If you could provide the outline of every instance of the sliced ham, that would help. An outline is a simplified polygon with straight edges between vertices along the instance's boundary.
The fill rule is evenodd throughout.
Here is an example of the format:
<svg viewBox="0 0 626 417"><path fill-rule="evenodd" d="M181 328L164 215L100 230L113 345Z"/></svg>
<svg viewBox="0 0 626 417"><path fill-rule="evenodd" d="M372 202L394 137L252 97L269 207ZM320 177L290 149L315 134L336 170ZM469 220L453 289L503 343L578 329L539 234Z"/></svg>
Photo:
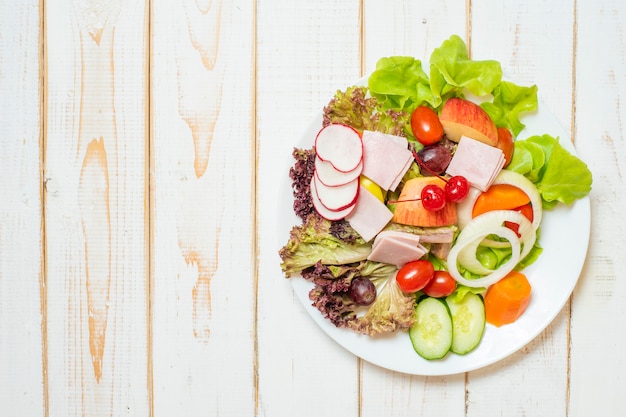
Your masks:
<svg viewBox="0 0 626 417"><path fill-rule="evenodd" d="M363 147L363 169L362 174L369 178L385 190L393 190L398 185L400 180L408 169L413 158L412 154L408 149L408 143L406 139L402 137L378 132L365 130L362 137Z"/></svg>
<svg viewBox="0 0 626 417"><path fill-rule="evenodd" d="M349 222L353 229L357 231L365 241L370 241L387 225L393 216L393 213L380 200L364 187L360 185L359 194L354 209L345 219Z"/></svg>
<svg viewBox="0 0 626 417"><path fill-rule="evenodd" d="M414 159L413 160L413 156L411 153L411 157L407 159L407 160L404 167L403 168L398 174L392 183L389 189L393 191L396 190L405 174L408 170Z"/></svg>
<svg viewBox="0 0 626 417"><path fill-rule="evenodd" d="M419 243L419 236L408 233L391 231L383 232L376 236L372 250L367 260L387 263L395 265L399 268L408 262L419 259L429 251Z"/></svg>
<svg viewBox="0 0 626 417"><path fill-rule="evenodd" d="M440 231L432 233L427 233L420 235L420 242L427 243L452 243L454 236L454 232L451 228L446 230Z"/></svg>
<svg viewBox="0 0 626 417"><path fill-rule="evenodd" d="M374 241L373 246L374 247L380 242L386 239L394 239L405 242L409 244L416 245L420 243L420 236L415 234L406 232L390 230L382 230L376 237Z"/></svg>
<svg viewBox="0 0 626 417"><path fill-rule="evenodd" d="M459 142L453 157L446 171L447 174L451 176L460 175L465 177L472 186L484 192L488 189L504 165L505 161L503 152L499 149L463 135Z"/></svg>

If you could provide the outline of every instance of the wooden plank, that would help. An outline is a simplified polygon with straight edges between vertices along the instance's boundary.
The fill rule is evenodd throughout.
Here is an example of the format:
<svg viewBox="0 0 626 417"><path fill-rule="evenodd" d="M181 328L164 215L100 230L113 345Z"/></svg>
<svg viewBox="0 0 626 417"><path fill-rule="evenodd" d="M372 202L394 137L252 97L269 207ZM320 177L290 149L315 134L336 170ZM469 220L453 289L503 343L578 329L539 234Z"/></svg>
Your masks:
<svg viewBox="0 0 626 417"><path fill-rule="evenodd" d="M305 310L281 271L278 250L287 242L289 226L279 217L285 204L291 206L288 178L288 168L292 164L291 151L297 146L304 130L337 90L351 85L360 76L360 19L359 2L340 2L329 0L296 2L274 1L259 2L257 13L257 93L258 193L258 220L260 260L258 278L258 414L262 416L282 416L359 415L358 360L331 340L314 322ZM312 138L308 138L305 145L312 146Z"/></svg>
<svg viewBox="0 0 626 417"><path fill-rule="evenodd" d="M465 4L450 0L434 2L424 1L387 2L379 0L365 0L364 5L364 54L365 72L369 73L375 69L376 63L381 57L400 55L412 56L422 60L426 72L428 73L427 65L433 49L441 45L444 40L455 34L465 39L467 31L467 12Z"/></svg>
<svg viewBox="0 0 626 417"><path fill-rule="evenodd" d="M0 196L0 303L0 415L45 416L45 364L43 340L45 304L41 294L44 289L42 225L41 168L40 160L42 127L41 112L41 34L40 1L3 2L0 25L3 29L0 43Z"/></svg>
<svg viewBox="0 0 626 417"><path fill-rule="evenodd" d="M45 139L47 320L48 410L49 415L79 416L132 414L141 416L148 415L150 406L148 379L148 349L147 206L147 2L113 1L103 4L60 1L46 2L44 11L46 68Z"/></svg>
<svg viewBox="0 0 626 417"><path fill-rule="evenodd" d="M376 63L382 57L397 55L414 56L422 61L424 69L428 72L428 64L431 52L454 33L464 38L467 16L465 6L454 1L420 2L391 2L370 0L365 2L364 12L365 62L365 73L369 73L375 69ZM465 416L465 378L463 374L441 377L413 376L388 371L364 363L362 369L362 399L364 416L444 415L449 416Z"/></svg>
<svg viewBox="0 0 626 417"><path fill-rule="evenodd" d="M154 416L254 415L255 400L254 303L256 248L254 224L255 193L254 95L253 86L254 2L208 1L185 0L181 2L153 1L151 48L151 86L153 167L151 210L153 214L152 301L154 400Z"/></svg>
<svg viewBox="0 0 626 417"><path fill-rule="evenodd" d="M622 319L626 314L626 283L623 278L623 272L626 268L624 235L626 221L623 215L626 204L624 189L624 173L626 169L624 126L626 115L622 100L626 92L626 81L624 74L626 43L622 29L626 23L626 8L624 3L612 1L584 1L577 1L576 20L577 25L575 73L576 93L575 143L582 157L587 161L594 176L591 204L592 221L590 249L583 274L572 299L571 352L571 365L569 395L569 416L578 417L593 415L618 415L623 413L622 395L626 390L623 326Z"/></svg>
<svg viewBox="0 0 626 417"><path fill-rule="evenodd" d="M537 85L546 111L552 112L565 130L569 131L573 109L572 100L572 75L568 68L573 61L574 11L572 2L560 3L558 7L552 7L541 0L514 4L510 3L484 2L472 3L471 16L471 48L474 59L496 59L502 63L505 77L520 85ZM568 352L569 310L566 306L551 325L538 337L518 352L506 359L491 366L468 374L468 416L483 416L507 410L507 415L528 416L563 416L567 414Z"/></svg>

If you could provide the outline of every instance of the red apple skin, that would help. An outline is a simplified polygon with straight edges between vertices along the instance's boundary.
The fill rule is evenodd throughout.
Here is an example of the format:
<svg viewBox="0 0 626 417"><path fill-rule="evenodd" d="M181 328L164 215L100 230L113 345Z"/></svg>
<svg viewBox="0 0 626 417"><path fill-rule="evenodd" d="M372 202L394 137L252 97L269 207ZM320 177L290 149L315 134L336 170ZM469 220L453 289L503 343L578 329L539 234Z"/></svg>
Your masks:
<svg viewBox="0 0 626 417"><path fill-rule="evenodd" d="M505 161L504 167L507 167L511 161L513 155L514 149L514 140L512 134L510 130L504 127L497 127L498 136L498 140L497 147L504 153Z"/></svg>
<svg viewBox="0 0 626 417"><path fill-rule="evenodd" d="M408 180L402 190L394 211L394 215L391 221L401 224L423 227L434 227L454 225L457 221L457 217L456 204L448 202L441 210L435 211L426 210L420 200L422 190L426 185L433 184L443 188L445 185L445 181L438 177L428 177L418 177ZM409 201L401 202L404 200L418 200L416 201Z"/></svg>
<svg viewBox="0 0 626 417"><path fill-rule="evenodd" d="M488 114L478 105L471 101L460 98L450 98L444 105L441 111L440 119L447 137L451 140L458 142L461 136L466 136L492 146L497 146L498 140L498 134L496 125Z"/></svg>

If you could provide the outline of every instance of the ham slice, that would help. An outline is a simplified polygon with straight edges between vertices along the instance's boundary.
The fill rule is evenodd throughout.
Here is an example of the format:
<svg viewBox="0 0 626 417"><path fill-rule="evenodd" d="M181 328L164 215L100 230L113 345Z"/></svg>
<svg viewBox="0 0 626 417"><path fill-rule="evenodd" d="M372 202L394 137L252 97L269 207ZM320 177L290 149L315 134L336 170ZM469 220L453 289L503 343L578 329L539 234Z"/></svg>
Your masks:
<svg viewBox="0 0 626 417"><path fill-rule="evenodd" d="M393 191L397 188L405 174L408 170L414 159L413 160L413 156L411 153L411 157L407 160L405 165L402 169L398 174L392 183L389 189Z"/></svg>
<svg viewBox="0 0 626 417"><path fill-rule="evenodd" d="M499 149L463 135L459 142L453 157L446 171L448 175L453 176L457 175L464 176L472 186L484 192L490 187L496 177L504 166L505 160L503 152Z"/></svg>
<svg viewBox="0 0 626 417"><path fill-rule="evenodd" d="M364 187L360 185L359 193L354 210L348 215L345 218L355 230L367 242L373 239L389 222L394 214L380 200Z"/></svg>
<svg viewBox="0 0 626 417"><path fill-rule="evenodd" d="M427 243L452 243L454 236L454 232L451 228L447 230L441 231L434 233L429 233L420 235L420 242Z"/></svg>
<svg viewBox="0 0 626 417"><path fill-rule="evenodd" d="M406 232L390 230L382 230L376 237L373 244L373 249L380 242L386 239L394 239L400 241L405 242L412 245L416 245L420 243L420 236L415 234Z"/></svg>
<svg viewBox="0 0 626 417"><path fill-rule="evenodd" d="M384 231L376 236L371 252L367 259L372 261L388 263L395 265L400 268L408 262L419 259L428 252L426 248L419 243L419 236L414 234L394 231Z"/></svg>
<svg viewBox="0 0 626 417"><path fill-rule="evenodd" d="M364 130L362 138L364 152L363 155L363 168L362 175L368 177L382 188L386 190L395 189L411 164L413 157L412 153L408 149L408 143L406 139L402 137L379 132Z"/></svg>

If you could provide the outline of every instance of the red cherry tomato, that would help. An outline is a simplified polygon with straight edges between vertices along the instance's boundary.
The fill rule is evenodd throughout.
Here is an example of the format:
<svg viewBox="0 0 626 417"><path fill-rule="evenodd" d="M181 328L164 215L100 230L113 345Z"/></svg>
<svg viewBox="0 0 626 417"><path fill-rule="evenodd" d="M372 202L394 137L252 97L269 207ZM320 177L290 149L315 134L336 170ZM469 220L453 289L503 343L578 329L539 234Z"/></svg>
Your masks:
<svg viewBox="0 0 626 417"><path fill-rule="evenodd" d="M411 127L413 134L420 143L424 145L430 145L439 141L443 135L443 127L436 112L428 106L419 106L412 113L410 121Z"/></svg>
<svg viewBox="0 0 626 417"><path fill-rule="evenodd" d="M402 291L406 293L411 293L416 292L424 288L434 275L434 267L429 261L423 260L415 260L407 263L398 270L396 277L396 279Z"/></svg>
<svg viewBox="0 0 626 417"><path fill-rule="evenodd" d="M510 130L504 127L500 127L497 129L498 137L498 141L497 146L504 154L505 159L505 163L504 167L508 166L511 161L514 149L514 140L512 134Z"/></svg>
<svg viewBox="0 0 626 417"><path fill-rule="evenodd" d="M440 270L434 272L434 276L423 289L424 293L429 296L437 298L445 297L451 294L455 291L456 287L456 282L454 279L447 271Z"/></svg>

